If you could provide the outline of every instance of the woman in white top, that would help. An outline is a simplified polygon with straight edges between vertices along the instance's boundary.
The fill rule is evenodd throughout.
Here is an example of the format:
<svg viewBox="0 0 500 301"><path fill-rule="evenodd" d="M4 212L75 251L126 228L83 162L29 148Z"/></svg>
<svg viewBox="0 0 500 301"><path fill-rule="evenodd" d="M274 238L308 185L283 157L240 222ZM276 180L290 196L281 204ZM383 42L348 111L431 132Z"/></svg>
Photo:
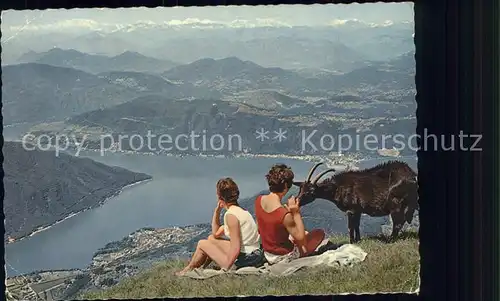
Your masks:
<svg viewBox="0 0 500 301"><path fill-rule="evenodd" d="M237 268L247 266L257 266L263 263L264 258L260 243L260 238L255 220L250 213L242 208L238 205L239 189L236 183L230 178L223 178L218 181L216 187L218 203L213 215L212 222L212 234L205 240L200 240L189 264L182 270L176 273L179 277L191 270L206 265L212 260L224 269L229 269L234 266ZM220 213L223 208L227 210L224 215L224 225L219 225Z"/></svg>

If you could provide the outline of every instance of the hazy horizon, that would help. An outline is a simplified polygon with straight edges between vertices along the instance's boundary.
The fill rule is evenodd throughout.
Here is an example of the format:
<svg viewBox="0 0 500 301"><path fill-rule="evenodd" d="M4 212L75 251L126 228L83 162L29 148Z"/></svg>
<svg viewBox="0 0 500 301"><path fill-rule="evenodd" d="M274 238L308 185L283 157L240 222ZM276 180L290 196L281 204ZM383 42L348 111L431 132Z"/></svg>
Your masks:
<svg viewBox="0 0 500 301"><path fill-rule="evenodd" d="M180 7L164 8L122 8L116 9L100 8L63 10L65 9L31 10L18 11L12 10L2 11L2 31L4 35L3 40L11 39L10 34L33 31L61 31L72 32L95 30L115 30L121 26L137 23L155 24L187 25L196 23L208 25L213 24L244 27L275 26L317 26L340 25L344 21L352 20L375 25L389 24L393 22L413 22L413 2L403 3L347 4L255 6Z"/></svg>

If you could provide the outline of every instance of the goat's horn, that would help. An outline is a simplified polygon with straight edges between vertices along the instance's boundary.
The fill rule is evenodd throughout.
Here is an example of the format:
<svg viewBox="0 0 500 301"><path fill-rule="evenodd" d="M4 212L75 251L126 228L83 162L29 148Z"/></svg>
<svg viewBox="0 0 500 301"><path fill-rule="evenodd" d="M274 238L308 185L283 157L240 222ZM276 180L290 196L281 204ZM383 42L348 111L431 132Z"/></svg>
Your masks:
<svg viewBox="0 0 500 301"><path fill-rule="evenodd" d="M320 165L325 164L322 162L318 162L320 163L315 164L311 169L305 181L305 182L309 182L314 172Z"/></svg>
<svg viewBox="0 0 500 301"><path fill-rule="evenodd" d="M336 170L332 168L328 169L322 172L316 176L312 182L312 184L314 184L315 185L320 178L326 174L330 172L335 172Z"/></svg>

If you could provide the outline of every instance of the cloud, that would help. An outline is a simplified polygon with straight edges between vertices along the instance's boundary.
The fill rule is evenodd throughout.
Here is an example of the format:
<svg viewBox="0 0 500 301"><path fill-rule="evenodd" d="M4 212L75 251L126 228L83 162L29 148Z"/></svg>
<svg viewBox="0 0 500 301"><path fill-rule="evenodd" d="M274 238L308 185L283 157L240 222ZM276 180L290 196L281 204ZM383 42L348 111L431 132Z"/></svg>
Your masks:
<svg viewBox="0 0 500 301"><path fill-rule="evenodd" d="M291 25L281 21L270 18L257 18L253 20L239 19L233 20L228 22L226 21L219 21L207 19L189 18L182 20L174 19L176 20L165 21L164 25L177 27L184 26L194 28L220 28L224 27L233 28L244 28L267 27L291 27Z"/></svg>
<svg viewBox="0 0 500 301"><path fill-rule="evenodd" d="M172 26L192 25L201 25L199 24L205 25L209 25L220 24L220 22L213 21L208 19L188 18L185 18L187 19L181 20L176 19L168 21L165 21L164 24Z"/></svg>
<svg viewBox="0 0 500 301"><path fill-rule="evenodd" d="M76 18L62 20L50 23L42 23L38 22L34 23L12 26L2 26L4 30L9 30L14 32L25 31L40 31L59 32L79 30L84 30L106 32L115 32L119 31L128 32L132 32L138 29L159 28L172 28L176 29L185 28L201 28L205 29L226 28L247 28L270 27L278 28L281 27L292 27L292 24L273 18L237 19L229 21L225 21L195 18L175 19L157 22L150 20L141 20L130 23L113 23L101 22L91 19ZM392 20L387 20L379 24L375 23L370 23L357 19L334 19L327 23L326 26L339 27L386 27L394 24Z"/></svg>
<svg viewBox="0 0 500 301"><path fill-rule="evenodd" d="M382 24L381 26L384 27L391 26L395 23L393 21L389 20L385 20Z"/></svg>
<svg viewBox="0 0 500 301"><path fill-rule="evenodd" d="M270 18L257 18L253 21L247 20L236 20L230 23L229 27L251 27L249 28L256 27L292 27L292 25L282 21Z"/></svg>
<svg viewBox="0 0 500 301"><path fill-rule="evenodd" d="M327 23L328 26L337 27L344 27L348 26L353 27L388 27L394 25L394 22L391 20L385 20L385 21L381 23L377 23L365 22L361 20L357 19L353 18L355 19L335 19ZM403 23L407 23L409 22L405 22Z"/></svg>
<svg viewBox="0 0 500 301"><path fill-rule="evenodd" d="M10 26L6 28L10 30L15 31L23 30L34 31L61 31L77 29L99 30L104 27L108 27L112 24L100 23L90 19L67 19L52 23L40 24L33 24L14 26Z"/></svg>
<svg viewBox="0 0 500 301"><path fill-rule="evenodd" d="M221 21L206 19L190 18L184 19L174 19L158 23L150 20L141 20L131 23L104 23L89 19L68 19L50 23L26 24L14 26L7 26L3 28L4 30L17 31L61 31L82 30L105 31L116 31L121 30L129 32L139 28L177 28L181 27L188 28L245 28L268 27L291 27L291 25L285 22L270 18L257 18L253 20L239 19L228 21Z"/></svg>

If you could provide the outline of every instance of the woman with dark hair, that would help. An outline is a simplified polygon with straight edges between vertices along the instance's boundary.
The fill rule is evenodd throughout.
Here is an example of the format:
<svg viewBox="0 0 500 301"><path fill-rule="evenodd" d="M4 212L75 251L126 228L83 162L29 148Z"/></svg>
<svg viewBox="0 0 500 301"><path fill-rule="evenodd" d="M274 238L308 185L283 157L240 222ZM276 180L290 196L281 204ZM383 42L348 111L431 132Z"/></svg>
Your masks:
<svg viewBox="0 0 500 301"><path fill-rule="evenodd" d="M299 207L298 200L293 196L289 198L287 204L283 206L281 201L288 192L292 185L294 176L291 168L283 164L276 164L271 168L266 176L270 193L266 195L261 195L257 197L255 204L255 212L258 228L260 234L265 257L270 264L274 264L284 260L287 261L315 253L329 241L325 239L325 232L319 229L313 230L309 233L305 230Z"/></svg>
<svg viewBox="0 0 500 301"><path fill-rule="evenodd" d="M219 265L222 269L229 269L234 266L238 268L248 266L257 266L262 263L264 259L262 250L260 247L260 238L255 221L250 213L239 206L238 202L239 194L239 189L236 183L230 178L223 178L218 181L216 187L218 202L213 214L212 223L212 233L207 239L199 241L197 247L189 264L182 270L175 274L181 276L193 269L204 266L213 261ZM222 208L226 210L224 217L224 224L220 225L219 219Z"/></svg>

